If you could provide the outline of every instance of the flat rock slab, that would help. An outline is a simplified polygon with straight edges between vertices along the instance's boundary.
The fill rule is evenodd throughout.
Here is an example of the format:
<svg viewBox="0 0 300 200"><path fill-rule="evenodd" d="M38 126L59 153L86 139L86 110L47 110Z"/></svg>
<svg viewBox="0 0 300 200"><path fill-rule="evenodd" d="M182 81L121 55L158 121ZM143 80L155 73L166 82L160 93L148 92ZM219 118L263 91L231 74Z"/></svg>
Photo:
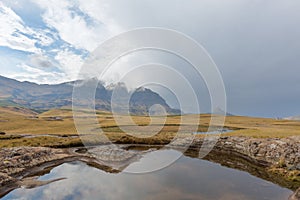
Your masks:
<svg viewBox="0 0 300 200"><path fill-rule="evenodd" d="M218 148L229 150L243 154L247 156L256 160L260 160L268 163L271 165L278 165L278 164L286 166L290 170L300 170L300 136L292 136L294 137L280 138L260 138L238 137L221 137L216 145L217 149Z"/></svg>
<svg viewBox="0 0 300 200"><path fill-rule="evenodd" d="M42 147L19 147L15 148L0 148L0 186L8 182L15 180L16 177L32 167L40 165L46 162L52 162L50 161L66 158L73 156L69 154L64 150L60 149L54 149Z"/></svg>

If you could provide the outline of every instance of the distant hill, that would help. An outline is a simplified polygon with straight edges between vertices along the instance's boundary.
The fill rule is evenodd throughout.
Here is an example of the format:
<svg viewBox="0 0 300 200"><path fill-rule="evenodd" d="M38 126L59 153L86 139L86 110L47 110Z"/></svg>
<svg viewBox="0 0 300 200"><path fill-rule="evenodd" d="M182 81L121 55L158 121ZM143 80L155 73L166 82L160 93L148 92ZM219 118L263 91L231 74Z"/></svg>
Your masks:
<svg viewBox="0 0 300 200"><path fill-rule="evenodd" d="M27 108L20 107L6 106L4 107L0 107L0 113L1 115L0 120L2 116L3 117L7 117L7 115L12 115L25 116L30 117L38 115L39 114ZM0 121L1 123L1 119Z"/></svg>
<svg viewBox="0 0 300 200"><path fill-rule="evenodd" d="M72 106L72 93L74 84L83 84L83 87L89 87L89 84L94 83L93 81L99 82L95 79L91 79L87 81L75 81L52 85L46 84L38 84L30 82L22 82L4 77L0 75L0 106L20 106L38 111L43 111L56 108L67 107ZM130 112L134 114L146 114L151 106L155 104L159 104L163 106L169 114L180 114L180 110L172 109L160 95L149 89L143 88L139 88L133 92L130 101ZM111 98L113 90L122 90L124 95L129 94L129 93L125 85L120 83L115 85L111 85L109 88L105 88L102 83L98 83L95 96L95 105L96 109L101 110L111 111Z"/></svg>
<svg viewBox="0 0 300 200"><path fill-rule="evenodd" d="M212 113L213 114L221 115L228 116L235 116L233 114L226 112L220 108L218 106L217 109L216 107Z"/></svg>
<svg viewBox="0 0 300 200"><path fill-rule="evenodd" d="M300 121L300 116L290 116L292 117L287 117L283 119L289 120L293 120Z"/></svg>

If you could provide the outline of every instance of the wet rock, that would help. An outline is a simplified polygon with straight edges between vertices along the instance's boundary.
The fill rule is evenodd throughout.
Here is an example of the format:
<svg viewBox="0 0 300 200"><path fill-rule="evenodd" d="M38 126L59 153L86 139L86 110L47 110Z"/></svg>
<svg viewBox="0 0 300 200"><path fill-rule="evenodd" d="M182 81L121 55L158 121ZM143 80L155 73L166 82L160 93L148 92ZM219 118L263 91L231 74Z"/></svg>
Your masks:
<svg viewBox="0 0 300 200"><path fill-rule="evenodd" d="M16 148L0 148L0 185L4 185L12 181L15 181L15 177L20 174L26 170L30 170L33 167L44 163L48 161L60 159L69 157L70 155L65 153L63 150L57 149L53 149L41 147L20 147Z"/></svg>
<svg viewBox="0 0 300 200"><path fill-rule="evenodd" d="M115 162L119 162L126 161L136 156L137 154L137 152L129 151L124 150L111 145L104 145L106 146L102 146L96 147L90 150L89 151L90 154L97 159L104 161Z"/></svg>

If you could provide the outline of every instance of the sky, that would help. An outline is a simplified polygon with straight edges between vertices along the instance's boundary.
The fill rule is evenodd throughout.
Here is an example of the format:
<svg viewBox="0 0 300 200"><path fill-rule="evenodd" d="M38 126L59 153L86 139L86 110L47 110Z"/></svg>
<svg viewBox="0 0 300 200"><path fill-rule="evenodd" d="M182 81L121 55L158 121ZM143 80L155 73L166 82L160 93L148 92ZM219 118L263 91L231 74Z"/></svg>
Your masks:
<svg viewBox="0 0 300 200"><path fill-rule="evenodd" d="M300 115L300 60L300 0L245 0L241 1L235 0L222 1L212 0L191 0L187 1L173 0L146 0L142 1L126 0L72 0L0 0L0 75L23 81L30 81L38 83L59 83L76 79L81 67L91 53L101 44L108 39L121 33L135 28L146 27L158 27L172 29L183 33L194 39L204 47L218 67L223 79L227 96L227 111L234 114L268 117L282 117ZM122 67L128 66L132 63L140 63L153 60L167 62L176 69L188 67L186 63L166 55L156 55L157 51L129 57L120 61L109 81L113 81ZM199 98L203 99L204 113L209 106L204 81L195 80L186 73ZM168 92L161 89L155 89L174 106L178 105L170 100L172 95ZM139 74L139 78L143 78L143 74Z"/></svg>

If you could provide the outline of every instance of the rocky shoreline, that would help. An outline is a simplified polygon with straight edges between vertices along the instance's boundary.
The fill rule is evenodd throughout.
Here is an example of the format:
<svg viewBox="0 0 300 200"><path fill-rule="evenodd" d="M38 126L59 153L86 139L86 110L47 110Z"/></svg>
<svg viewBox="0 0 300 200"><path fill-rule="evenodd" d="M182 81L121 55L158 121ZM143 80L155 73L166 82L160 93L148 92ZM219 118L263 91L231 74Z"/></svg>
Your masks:
<svg viewBox="0 0 300 200"><path fill-rule="evenodd" d="M78 160L82 161L109 172L119 172L127 164L137 159L140 155L131 151L117 149L113 149L108 146L95 149L93 150L100 154L102 158L98 159L85 153L79 152L78 148L72 149L58 149L42 147L26 147L4 148L0 149L0 197L4 195L8 192L23 185L22 178L38 174L40 172L63 163ZM260 138L238 137L220 137L213 150L215 155L222 153L247 160L251 163L261 166L273 173L282 173L283 178L292 179L296 182L300 180L300 136L294 136L286 138ZM188 151L196 151L204 141L200 138L196 138ZM299 199L300 189L290 199ZM290 177L290 174L295 175Z"/></svg>
<svg viewBox="0 0 300 200"><path fill-rule="evenodd" d="M215 149L222 150L230 151L234 152L239 153L258 162L258 163L263 165L284 168L288 170L300 170L300 136L291 136L293 137L281 138L259 138L237 137L221 137L215 147Z"/></svg>
<svg viewBox="0 0 300 200"><path fill-rule="evenodd" d="M34 174L44 170L49 166L55 165L67 161L67 159L73 157L62 149L54 149L42 147L18 147L16 148L4 148L0 149L0 188L0 197L4 195L11 190L21 186L20 183L21 180L28 175Z"/></svg>

